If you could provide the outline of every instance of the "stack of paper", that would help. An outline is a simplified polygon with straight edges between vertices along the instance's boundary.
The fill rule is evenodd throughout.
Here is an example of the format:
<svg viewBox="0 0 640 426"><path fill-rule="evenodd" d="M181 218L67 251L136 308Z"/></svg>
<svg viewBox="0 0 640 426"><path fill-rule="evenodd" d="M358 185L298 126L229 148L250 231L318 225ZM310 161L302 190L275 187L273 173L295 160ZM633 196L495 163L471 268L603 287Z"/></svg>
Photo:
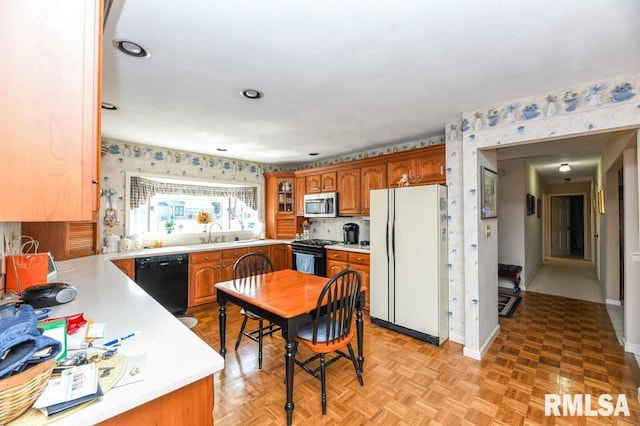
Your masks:
<svg viewBox="0 0 640 426"><path fill-rule="evenodd" d="M93 362L88 364L64 370L59 377L50 379L47 383L44 391L34 404L34 408L38 409L46 415L50 416L76 406L80 404L97 398L103 395L102 391L98 383L98 378L96 366Z"/></svg>

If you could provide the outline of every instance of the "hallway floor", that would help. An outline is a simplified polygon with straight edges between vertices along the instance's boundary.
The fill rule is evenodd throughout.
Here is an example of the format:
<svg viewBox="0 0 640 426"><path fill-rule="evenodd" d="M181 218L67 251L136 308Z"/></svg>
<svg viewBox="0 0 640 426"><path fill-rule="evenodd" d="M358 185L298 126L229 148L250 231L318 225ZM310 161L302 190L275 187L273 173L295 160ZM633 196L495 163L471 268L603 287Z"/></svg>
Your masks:
<svg viewBox="0 0 640 426"><path fill-rule="evenodd" d="M535 292L605 304L605 299L593 265L589 261L573 256L555 257L548 258L535 276L530 284L526 286L526 291ZM624 307L607 304L606 308L620 345L624 345Z"/></svg>
<svg viewBox="0 0 640 426"><path fill-rule="evenodd" d="M593 265L588 261L569 258L554 257L547 259L535 275L530 283L526 285L526 291L577 299L598 303L605 303L605 301L600 283L597 278Z"/></svg>

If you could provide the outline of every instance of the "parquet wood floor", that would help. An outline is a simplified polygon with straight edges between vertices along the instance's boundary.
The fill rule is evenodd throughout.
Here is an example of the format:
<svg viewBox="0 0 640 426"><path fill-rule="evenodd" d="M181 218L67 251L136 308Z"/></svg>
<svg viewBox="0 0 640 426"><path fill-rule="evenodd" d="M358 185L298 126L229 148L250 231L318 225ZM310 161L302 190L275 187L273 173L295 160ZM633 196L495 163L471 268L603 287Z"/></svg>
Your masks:
<svg viewBox="0 0 640 426"><path fill-rule="evenodd" d="M439 347L375 326L365 316L365 348L364 387L360 387L350 361L343 359L329 367L327 381L327 414L323 419L320 401L320 383L296 366L294 389L294 425L420 425L425 424L458 425L584 425L608 424L640 425L640 407L637 390L640 385L640 373L635 358L619 345L604 305L595 303L529 292L523 294L523 300L512 318L499 318L501 331L481 362L462 356L462 345L450 341ZM279 335L265 338L263 370L257 368L257 343L244 339L236 353L232 348L240 326L239 308L228 304L228 329L226 366L215 378L215 425L285 425L284 346ZM600 394L625 394L631 415L627 417L544 417L545 393L591 394L595 402ZM193 331L215 349L219 351L218 313L216 305L192 314L200 321Z"/></svg>

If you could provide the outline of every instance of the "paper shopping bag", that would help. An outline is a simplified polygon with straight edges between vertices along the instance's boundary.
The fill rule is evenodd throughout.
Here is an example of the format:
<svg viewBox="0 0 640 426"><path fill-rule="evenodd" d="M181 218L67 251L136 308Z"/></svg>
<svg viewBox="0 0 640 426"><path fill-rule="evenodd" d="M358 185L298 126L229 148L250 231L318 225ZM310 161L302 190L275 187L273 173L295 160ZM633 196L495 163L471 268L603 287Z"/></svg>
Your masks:
<svg viewBox="0 0 640 426"><path fill-rule="evenodd" d="M6 256L6 283L5 294L12 292L20 293L30 287L39 284L47 283L48 267L48 253L29 253L31 254L9 255Z"/></svg>

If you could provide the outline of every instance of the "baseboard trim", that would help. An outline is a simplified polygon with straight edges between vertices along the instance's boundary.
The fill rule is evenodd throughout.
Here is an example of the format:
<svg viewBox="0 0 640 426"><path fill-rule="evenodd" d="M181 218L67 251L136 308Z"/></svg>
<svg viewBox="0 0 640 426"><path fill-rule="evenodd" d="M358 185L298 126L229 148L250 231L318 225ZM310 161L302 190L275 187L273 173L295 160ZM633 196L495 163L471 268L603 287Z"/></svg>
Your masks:
<svg viewBox="0 0 640 426"><path fill-rule="evenodd" d="M606 304L616 306L621 306L621 302L620 300L610 299L606 299L605 302Z"/></svg>
<svg viewBox="0 0 640 426"><path fill-rule="evenodd" d="M454 341L452 342L458 343L464 345L465 341L464 335L457 334L450 331L449 334L449 340Z"/></svg>
<svg viewBox="0 0 640 426"><path fill-rule="evenodd" d="M640 345L638 344L633 344L626 342L625 343L624 348L626 352L629 352L634 354L636 358L636 359L640 359Z"/></svg>
<svg viewBox="0 0 640 426"><path fill-rule="evenodd" d="M483 345L481 346L480 350L471 349L466 346L463 349L463 355L476 360L480 361L486 353L488 349L493 342L497 336L500 330L499 324L496 324L495 328L490 335L485 341Z"/></svg>

